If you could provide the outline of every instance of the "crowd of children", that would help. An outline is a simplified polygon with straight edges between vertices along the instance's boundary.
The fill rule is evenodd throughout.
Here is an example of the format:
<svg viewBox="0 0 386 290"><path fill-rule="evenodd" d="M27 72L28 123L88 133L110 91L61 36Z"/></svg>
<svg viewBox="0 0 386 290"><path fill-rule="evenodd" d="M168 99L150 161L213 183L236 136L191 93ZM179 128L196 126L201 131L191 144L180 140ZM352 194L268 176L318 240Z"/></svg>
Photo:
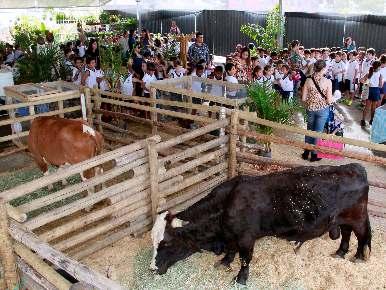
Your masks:
<svg viewBox="0 0 386 290"><path fill-rule="evenodd" d="M235 52L227 56L225 65L214 66L212 56L208 54L209 50L203 39L203 33L196 33L197 39L192 39L188 55L188 66L184 68L177 56L166 56L171 47L177 47L174 39L166 34L157 38L144 28L138 36L134 30L115 38L125 52L121 55L128 59L128 68L127 77L121 81L120 86L122 93L139 96L149 96L148 86L152 82L168 78L180 78L186 75L222 80L232 83L250 84L255 82L276 89L282 96L283 101L288 102L297 97L307 78L313 74L313 66L317 60L324 60L327 67L326 77L332 81L332 91L340 90L345 97L344 101L347 105L351 105L355 97L363 100L363 117L361 123L364 127L367 113L371 111L370 125L376 107L385 102L386 54L378 58L374 49L359 47L357 51L354 46L305 49L298 40L292 41L288 49L284 49L277 52L256 48L253 43L246 46L238 44ZM109 86L100 67L99 45L97 39L89 39L87 48L82 37L75 42L70 42L62 46L65 58L64 64L71 72L67 80L80 85L108 90ZM13 65L17 59L23 56L23 52L17 47L7 46L3 61L9 65ZM212 86L210 93L216 95L224 96L224 91ZM193 90L201 92L208 89L198 84L193 84ZM38 42L36 49L42 50L47 43L43 40ZM227 97L235 97L235 93L229 93ZM179 52L176 48L175 55Z"/></svg>

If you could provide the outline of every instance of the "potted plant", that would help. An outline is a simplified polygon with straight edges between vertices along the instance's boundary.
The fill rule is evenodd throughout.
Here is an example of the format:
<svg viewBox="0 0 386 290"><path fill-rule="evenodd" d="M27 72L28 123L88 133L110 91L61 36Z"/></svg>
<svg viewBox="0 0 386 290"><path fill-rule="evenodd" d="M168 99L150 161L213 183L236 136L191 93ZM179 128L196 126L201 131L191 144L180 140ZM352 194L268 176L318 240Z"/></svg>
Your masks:
<svg viewBox="0 0 386 290"><path fill-rule="evenodd" d="M293 100L289 102L283 102L280 94L270 86L263 84L254 83L248 87L248 96L245 105L248 106L251 112L256 112L257 117L282 124L290 124L293 116L297 112L302 111L301 107L297 101ZM255 128L257 132L267 135L271 135L273 132L273 128L261 125L256 125ZM264 142L262 155L266 157L271 157L271 142Z"/></svg>

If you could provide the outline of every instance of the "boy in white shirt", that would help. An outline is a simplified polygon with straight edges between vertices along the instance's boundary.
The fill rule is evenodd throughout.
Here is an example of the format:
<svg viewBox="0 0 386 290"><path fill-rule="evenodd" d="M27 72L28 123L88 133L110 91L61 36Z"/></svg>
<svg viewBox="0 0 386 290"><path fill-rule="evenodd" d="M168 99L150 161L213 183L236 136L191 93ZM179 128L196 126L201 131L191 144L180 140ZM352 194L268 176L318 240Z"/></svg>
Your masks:
<svg viewBox="0 0 386 290"><path fill-rule="evenodd" d="M282 101L285 102L292 101L293 96L294 84L293 79L292 81L291 74L289 68L289 66L284 64L281 69L283 76L279 81L280 88L281 88L280 92L282 96Z"/></svg>
<svg viewBox="0 0 386 290"><path fill-rule="evenodd" d="M206 78L204 66L200 65L197 65L195 69L192 73L191 76L197 77L205 79ZM201 93L203 91L204 85L201 81L193 80L192 83L192 91ZM193 98L193 103L196 104L201 104L201 99Z"/></svg>
<svg viewBox="0 0 386 290"><path fill-rule="evenodd" d="M333 93L337 90L343 91L343 76L345 69L345 65L341 58L342 56L341 52L336 52L335 55L335 61L332 62L331 71L332 71L333 83Z"/></svg>
<svg viewBox="0 0 386 290"><path fill-rule="evenodd" d="M97 87L98 83L97 82L97 76L95 67L96 65L96 59L91 57L87 57L89 58L86 58L86 65L84 71L84 72L82 75L81 84L89 88L93 88Z"/></svg>
<svg viewBox="0 0 386 290"><path fill-rule="evenodd" d="M235 76L236 72L236 68L234 64L232 63L227 63L225 66L226 75L225 77L225 81L230 83L237 84L238 84L238 81ZM236 91L229 90L227 94L227 97L234 98L236 97Z"/></svg>
<svg viewBox="0 0 386 290"><path fill-rule="evenodd" d="M359 74L359 64L357 60L357 55L359 54L355 51L351 51L348 55L349 60L348 61L347 66L347 70L345 76L345 80L344 84L345 88L345 96L347 100L347 101L346 105L351 106L354 97L355 87L355 80L358 78Z"/></svg>
<svg viewBox="0 0 386 290"><path fill-rule="evenodd" d="M156 68L154 63L148 63L146 72L143 78L142 78L144 89L144 97L150 97L150 93L149 88L150 90L150 84L157 81L157 79L155 75Z"/></svg>
<svg viewBox="0 0 386 290"><path fill-rule="evenodd" d="M81 85L81 77L83 69L83 59L80 57L76 57L75 60L75 66L73 67L72 76L72 82L77 85Z"/></svg>
<svg viewBox="0 0 386 290"><path fill-rule="evenodd" d="M370 68L372 65L375 59L375 50L372 48L368 48L366 52L366 58L363 62L362 64L362 68L361 77L365 76L369 72Z"/></svg>

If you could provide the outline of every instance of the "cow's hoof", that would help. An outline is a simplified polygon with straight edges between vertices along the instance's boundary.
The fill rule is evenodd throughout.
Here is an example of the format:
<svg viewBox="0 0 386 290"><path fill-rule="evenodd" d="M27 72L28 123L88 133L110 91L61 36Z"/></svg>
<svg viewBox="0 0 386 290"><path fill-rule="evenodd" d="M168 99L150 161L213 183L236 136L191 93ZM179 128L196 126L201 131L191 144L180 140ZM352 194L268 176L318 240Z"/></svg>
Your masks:
<svg viewBox="0 0 386 290"><path fill-rule="evenodd" d="M232 269L229 264L224 264L222 260L217 261L214 265L214 268L219 270L223 270L227 272L231 272L232 270Z"/></svg>
<svg viewBox="0 0 386 290"><path fill-rule="evenodd" d="M366 261L362 258L359 258L355 256L353 257L349 260L353 263L358 264L363 263Z"/></svg>
<svg viewBox="0 0 386 290"><path fill-rule="evenodd" d="M331 254L331 257L336 258L346 259L345 258L346 253L339 249L335 252L337 253Z"/></svg>
<svg viewBox="0 0 386 290"><path fill-rule="evenodd" d="M341 254L333 253L335 254L331 254L332 259L333 258L340 259L345 259L344 255L339 255Z"/></svg>
<svg viewBox="0 0 386 290"><path fill-rule="evenodd" d="M234 283L235 281L238 285L239 284L243 286L246 286L247 279L242 277L239 277L239 275L234 278Z"/></svg>

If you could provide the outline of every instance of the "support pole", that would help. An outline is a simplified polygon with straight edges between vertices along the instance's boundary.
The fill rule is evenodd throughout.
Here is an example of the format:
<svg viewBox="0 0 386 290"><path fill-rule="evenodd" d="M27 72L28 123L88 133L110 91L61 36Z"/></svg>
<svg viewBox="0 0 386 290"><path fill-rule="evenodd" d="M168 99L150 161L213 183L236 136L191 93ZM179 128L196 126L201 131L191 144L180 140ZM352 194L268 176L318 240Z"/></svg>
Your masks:
<svg viewBox="0 0 386 290"><path fill-rule="evenodd" d="M86 99L87 117L88 124L92 127L93 127L93 112L92 110L93 106L91 100L91 93L89 88L85 88L84 90L84 94Z"/></svg>
<svg viewBox="0 0 386 290"><path fill-rule="evenodd" d="M160 198L159 195L159 172L158 153L156 147L157 143L152 140L148 140L147 143L147 148L149 157L150 179L150 188L151 196L152 210L152 214L153 222L155 222L158 207Z"/></svg>
<svg viewBox="0 0 386 290"><path fill-rule="evenodd" d="M230 128L229 144L229 148L228 173L228 177L229 179L234 177L236 176L237 156L236 158L237 151L236 153L237 145L237 134L239 119L238 115L238 111L233 111L231 115Z"/></svg>
<svg viewBox="0 0 386 290"><path fill-rule="evenodd" d="M152 125L152 135L156 135L158 130L157 125L157 112L155 111L151 112L150 113L150 117L152 122L151 127ZM155 101L151 104L149 105L152 106L155 110L157 105L156 98L157 91L155 88L151 88L150 91L150 98Z"/></svg>
<svg viewBox="0 0 386 290"><path fill-rule="evenodd" d="M11 239L8 232L8 219L6 207L6 204L2 198L0 198L0 257L1 257L0 261L3 266L4 277L5 283L5 287L2 285L0 285L1 289L15 289L19 281L17 272L16 267L16 262L13 250Z"/></svg>

